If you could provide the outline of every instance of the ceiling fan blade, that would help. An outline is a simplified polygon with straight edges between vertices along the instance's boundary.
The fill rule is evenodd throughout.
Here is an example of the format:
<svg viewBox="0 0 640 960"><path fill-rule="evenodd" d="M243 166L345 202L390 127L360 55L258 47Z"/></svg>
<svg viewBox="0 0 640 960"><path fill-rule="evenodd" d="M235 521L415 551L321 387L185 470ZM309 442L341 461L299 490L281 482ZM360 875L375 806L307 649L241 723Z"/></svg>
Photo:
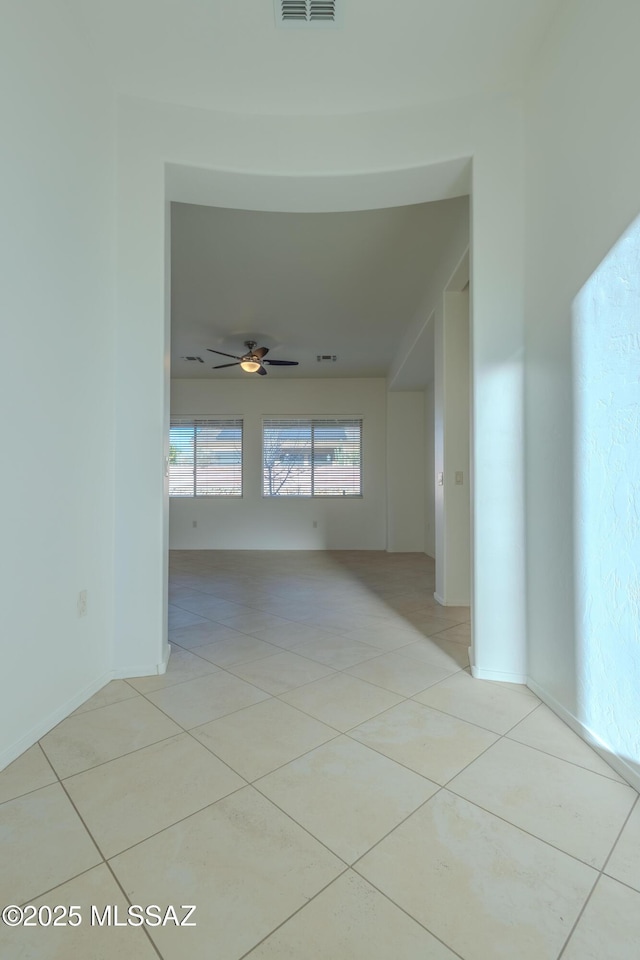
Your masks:
<svg viewBox="0 0 640 960"><path fill-rule="evenodd" d="M259 371L256 371L258 375L263 375L261 376L267 375L267 370L262 366L257 370Z"/></svg>
<svg viewBox="0 0 640 960"><path fill-rule="evenodd" d="M228 364L218 365L211 368L213 369L220 369L235 366L240 365L239 361L234 363L230 363Z"/></svg>
<svg viewBox="0 0 640 960"><path fill-rule="evenodd" d="M265 360L264 362L271 365L285 366L294 365L299 365L299 362L295 361L275 360Z"/></svg>
<svg viewBox="0 0 640 960"><path fill-rule="evenodd" d="M261 347L253 351L253 355L261 359L269 352L269 348Z"/></svg>
<svg viewBox="0 0 640 960"><path fill-rule="evenodd" d="M241 357L235 356L237 355L232 355L221 351L210 348L205 348L209 351L207 352L212 352L228 357L230 357L235 360L241 360Z"/></svg>

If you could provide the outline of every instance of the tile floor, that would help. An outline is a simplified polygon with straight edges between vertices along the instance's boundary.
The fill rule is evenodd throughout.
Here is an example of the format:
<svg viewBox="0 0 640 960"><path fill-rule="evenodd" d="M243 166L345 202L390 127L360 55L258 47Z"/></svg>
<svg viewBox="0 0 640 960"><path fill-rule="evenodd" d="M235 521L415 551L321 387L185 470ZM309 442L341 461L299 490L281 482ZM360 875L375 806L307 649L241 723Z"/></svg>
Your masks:
<svg viewBox="0 0 640 960"><path fill-rule="evenodd" d="M166 676L112 682L0 774L1 903L81 906L83 922L79 927L0 929L0 956L9 960L92 958L103 960L241 960L454 960L636 960L640 947L640 806L635 792L525 687L472 680L468 671L469 610L441 608L433 599L433 564L426 556L373 553L269 553L177 552L171 557L170 636L174 648ZM118 905L121 920L129 904L196 905L193 927L90 926L90 906Z"/></svg>

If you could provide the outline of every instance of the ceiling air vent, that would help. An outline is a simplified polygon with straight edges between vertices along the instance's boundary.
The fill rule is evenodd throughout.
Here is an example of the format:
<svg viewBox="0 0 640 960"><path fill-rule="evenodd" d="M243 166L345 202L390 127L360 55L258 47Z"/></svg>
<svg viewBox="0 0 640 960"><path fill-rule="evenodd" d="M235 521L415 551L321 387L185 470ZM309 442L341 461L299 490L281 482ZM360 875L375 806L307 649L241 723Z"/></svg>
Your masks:
<svg viewBox="0 0 640 960"><path fill-rule="evenodd" d="M274 0L274 5L277 25L281 27L335 27L339 22L338 0Z"/></svg>

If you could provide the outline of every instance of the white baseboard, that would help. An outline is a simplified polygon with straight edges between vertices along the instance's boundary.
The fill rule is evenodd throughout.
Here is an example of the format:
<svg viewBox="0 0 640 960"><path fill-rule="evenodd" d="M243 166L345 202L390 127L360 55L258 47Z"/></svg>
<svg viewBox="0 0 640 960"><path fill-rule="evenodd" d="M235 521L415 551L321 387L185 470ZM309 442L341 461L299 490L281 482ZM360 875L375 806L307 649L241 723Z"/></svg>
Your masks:
<svg viewBox="0 0 640 960"><path fill-rule="evenodd" d="M108 671L92 682L37 724L24 736L0 753L0 771L17 758L36 743L52 729L112 680L165 674L171 651L170 645L166 644L162 660L158 663L144 666L140 665Z"/></svg>
<svg viewBox="0 0 640 960"><path fill-rule="evenodd" d="M527 685L527 676L523 674L486 669L476 667L471 661L472 650L469 647L469 652L472 676L477 679L488 680L500 682L506 682Z"/></svg>
<svg viewBox="0 0 640 960"><path fill-rule="evenodd" d="M612 751L608 745L560 703L547 691L529 677L527 684L532 691L600 756L607 763L636 790L640 792L640 769Z"/></svg>
<svg viewBox="0 0 640 960"><path fill-rule="evenodd" d="M163 653L162 660L150 665L137 665L133 664L119 668L113 670L112 675L109 679L123 679L157 675L163 675L166 671L171 650L168 643Z"/></svg>
<svg viewBox="0 0 640 960"><path fill-rule="evenodd" d="M445 607L450 606L470 606L470 602L469 599L463 600L454 599L446 600L440 596L437 592L434 592L433 596L437 603Z"/></svg>

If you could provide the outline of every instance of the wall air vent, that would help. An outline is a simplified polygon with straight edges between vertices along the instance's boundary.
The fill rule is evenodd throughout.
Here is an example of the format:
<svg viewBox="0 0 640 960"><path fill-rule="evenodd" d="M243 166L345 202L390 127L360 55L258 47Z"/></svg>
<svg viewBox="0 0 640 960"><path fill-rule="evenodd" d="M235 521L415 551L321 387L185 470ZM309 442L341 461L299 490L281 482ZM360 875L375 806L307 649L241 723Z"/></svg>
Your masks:
<svg viewBox="0 0 640 960"><path fill-rule="evenodd" d="M343 0L301 0L274 0L276 23L279 27L305 27L309 28L328 27L335 27L339 21L339 6L342 6Z"/></svg>

